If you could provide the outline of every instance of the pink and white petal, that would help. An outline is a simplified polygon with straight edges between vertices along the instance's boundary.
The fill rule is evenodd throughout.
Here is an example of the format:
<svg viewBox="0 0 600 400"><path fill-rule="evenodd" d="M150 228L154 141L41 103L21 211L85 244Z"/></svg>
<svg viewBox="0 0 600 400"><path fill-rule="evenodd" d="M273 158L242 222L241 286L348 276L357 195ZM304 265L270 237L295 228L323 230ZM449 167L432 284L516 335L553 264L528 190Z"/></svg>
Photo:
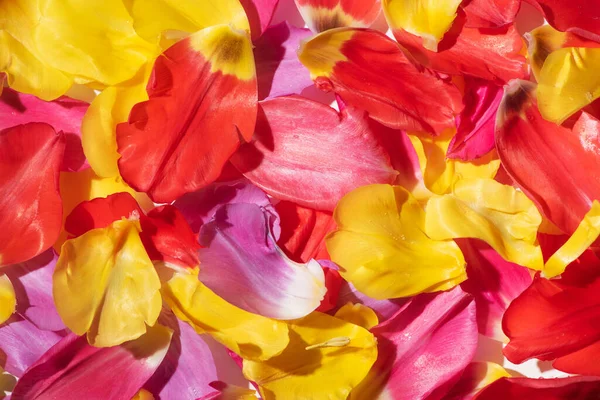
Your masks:
<svg viewBox="0 0 600 400"><path fill-rule="evenodd" d="M262 37L254 42L254 52L257 74L258 92L259 100L292 94L299 94L305 89L313 86L313 82L308 71L299 61L297 54L301 42L312 35L310 30L293 26L285 22L269 27L264 33Z"/></svg>
<svg viewBox="0 0 600 400"><path fill-rule="evenodd" d="M504 260L497 252L484 242L474 239L457 239L456 241L463 253L467 266L467 280L461 284L463 289L474 296L477 312L477 321L480 333L496 340L503 341L507 339L502 330L502 318L510 303L532 284L532 277L528 270L521 266Z"/></svg>
<svg viewBox="0 0 600 400"><path fill-rule="evenodd" d="M270 228L270 215L257 205L240 203L225 205L217 211L213 220L202 227L200 234L200 244L204 247L198 252L201 263L199 278L206 286L228 302L247 311L272 318L283 319L295 319L307 315L318 307L325 294L324 276L322 268L316 261L312 260L305 264L296 263L289 259L277 245Z"/></svg>
<svg viewBox="0 0 600 400"><path fill-rule="evenodd" d="M172 331L160 325L154 325L142 337L119 346L100 348L89 345L85 336L81 337L70 334L54 346L26 371L17 384L13 392L13 399L37 399L43 394L43 398L52 399L101 399L130 400L154 373L164 359L171 341Z"/></svg>
<svg viewBox="0 0 600 400"><path fill-rule="evenodd" d="M250 24L252 40L254 41L258 39L262 36L269 25L272 19L279 2L279 0L240 0Z"/></svg>

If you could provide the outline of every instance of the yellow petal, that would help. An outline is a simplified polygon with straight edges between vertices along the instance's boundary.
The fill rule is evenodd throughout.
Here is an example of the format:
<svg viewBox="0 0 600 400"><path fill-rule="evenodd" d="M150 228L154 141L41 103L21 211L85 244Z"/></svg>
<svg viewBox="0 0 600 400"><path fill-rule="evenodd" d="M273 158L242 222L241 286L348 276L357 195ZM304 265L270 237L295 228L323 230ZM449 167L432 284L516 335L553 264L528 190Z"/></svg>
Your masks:
<svg viewBox="0 0 600 400"><path fill-rule="evenodd" d="M531 67L535 77L539 82L541 69L547 57L553 52L561 48L566 39L566 33L558 31L549 25L543 25L533 30L528 34L526 34L529 42L528 53Z"/></svg>
<svg viewBox="0 0 600 400"><path fill-rule="evenodd" d="M402 29L414 35L420 36L423 40L423 46L432 51L437 51L438 44L452 25L457 14L457 10L462 0L383 0L382 4L385 15L389 25L393 29Z"/></svg>
<svg viewBox="0 0 600 400"><path fill-rule="evenodd" d="M257 359L262 360L270 358L282 352L289 342L287 327L285 323L247 312L228 303L202 284L198 279L198 270L194 273L184 272L177 272L163 286L162 290L163 298L171 308L178 318L189 323L199 333L207 333L237 354L246 359Z"/></svg>
<svg viewBox="0 0 600 400"><path fill-rule="evenodd" d="M146 325L153 326L159 315L162 304L160 293L160 281L140 239L138 223L124 219L116 222L106 228L92 230L79 237L65 242L58 260L53 278L53 293L57 310L66 326L78 335L87 334L89 343L98 347L110 347L138 338L146 332Z"/></svg>
<svg viewBox="0 0 600 400"><path fill-rule="evenodd" d="M338 203L334 215L338 228L326 238L327 248L333 261L341 267L341 275L347 280L353 283L358 290L376 299L383 299L412 296L422 292L431 292L448 289L458 284L466 279L464 258L458 246L451 240L432 240L425 233L425 213L415 198L404 189L398 186L382 185L370 185L355 190L347 195Z"/></svg>
<svg viewBox="0 0 600 400"><path fill-rule="evenodd" d="M451 194L432 197L427 204L426 213L425 230L428 236L437 240L444 240L456 238L475 238L483 240L491 246L505 259L532 269L541 270L543 263L541 251L537 241L537 231L543 219L533 203L522 193L511 186L503 185L491 179L463 179L456 182Z"/></svg>
<svg viewBox="0 0 600 400"><path fill-rule="evenodd" d="M510 377L511 375L501 366L492 362L471 362L464 371L458 385L465 391L460 394L468 394L472 396L485 387L497 380L504 377Z"/></svg>
<svg viewBox="0 0 600 400"><path fill-rule="evenodd" d="M600 75L598 71L600 67L600 48L584 48L571 47L558 50L549 55L545 61L539 75L537 90L538 107L543 117L550 121L560 124L573 114L600 97Z"/></svg>
<svg viewBox="0 0 600 400"><path fill-rule="evenodd" d="M600 203L594 199L591 209L585 216L576 230L564 245L551 256L546 263L543 270L543 275L548 278L553 278L563 273L568 265L579 257L600 235Z"/></svg>
<svg viewBox="0 0 600 400"><path fill-rule="evenodd" d="M245 377L259 385L262 398L266 400L275 399L346 399L351 391L367 374L377 357L377 346L375 337L364 328L325 314L314 312L304 318L290 322L290 342L282 354L263 362L244 360L243 371Z"/></svg>
<svg viewBox="0 0 600 400"><path fill-rule="evenodd" d="M16 298L13 286L9 278L5 275L0 275L0 324L4 323L4 322L10 318L15 311L16 305Z"/></svg>
<svg viewBox="0 0 600 400"><path fill-rule="evenodd" d="M144 389L142 389L130 400L154 400L154 397L151 392L148 391Z"/></svg>
<svg viewBox="0 0 600 400"><path fill-rule="evenodd" d="M379 324L379 320L375 312L370 308L359 303L354 304L350 303L347 303L336 312L335 317L356 325L358 325L368 330Z"/></svg>

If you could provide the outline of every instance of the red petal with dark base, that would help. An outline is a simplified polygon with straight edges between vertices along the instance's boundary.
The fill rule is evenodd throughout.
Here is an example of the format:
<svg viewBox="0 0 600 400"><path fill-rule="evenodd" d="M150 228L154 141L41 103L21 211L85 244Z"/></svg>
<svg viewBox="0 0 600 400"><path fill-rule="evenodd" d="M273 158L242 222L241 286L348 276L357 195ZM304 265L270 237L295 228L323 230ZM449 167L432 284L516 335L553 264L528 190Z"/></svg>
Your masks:
<svg viewBox="0 0 600 400"><path fill-rule="evenodd" d="M571 30L584 36L588 36L585 31L600 35L600 8L596 1L588 0L529 0L530 3L537 4L544 14L549 24L561 31Z"/></svg>
<svg viewBox="0 0 600 400"><path fill-rule="evenodd" d="M573 233L585 215L589 210L594 199L600 199L600 181L591 171L600 171L600 159L598 151L598 130L596 124L576 124L573 131L543 119L538 110L535 98L535 84L523 81L513 81L508 86L498 114L496 137L496 147L503 165L509 175L537 206L540 211L561 230L569 234ZM587 126L596 126L592 131L584 129ZM584 114L581 118L590 118Z"/></svg>
<svg viewBox="0 0 600 400"><path fill-rule="evenodd" d="M595 378L585 377L570 377L559 379L541 379L519 378L502 378L485 387L475 398L475 400L510 400L514 399L541 400L592 400L597 398L598 393L600 393L600 380Z"/></svg>
<svg viewBox="0 0 600 400"><path fill-rule="evenodd" d="M351 26L356 27L369 27L377 18L381 10L381 4L380 0L295 0L299 10L308 26L315 32L320 32L335 28Z"/></svg>
<svg viewBox="0 0 600 400"><path fill-rule="evenodd" d="M0 231L0 266L28 260L51 247L58 237L62 223L62 204L59 192L59 176L65 145L65 139L62 132L56 133L52 126L42 123L29 123L0 131L0 205L0 220L2 224Z"/></svg>
<svg viewBox="0 0 600 400"><path fill-rule="evenodd" d="M294 202L302 206L332 212L339 200L347 193L361 186L377 183L393 183L397 174L390 164L389 157L377 140L377 132L370 130L367 114L346 109L340 113L326 105L300 97L290 96L261 102L254 140L250 143L242 145L232 159L232 163L254 184L274 197Z"/></svg>
<svg viewBox="0 0 600 400"><path fill-rule="evenodd" d="M492 28L501 27L513 23L520 8L521 0L470 0L463 8L466 14L466 26L476 28Z"/></svg>
<svg viewBox="0 0 600 400"><path fill-rule="evenodd" d="M247 140L251 139L256 118L257 90L250 40L225 26L216 26L201 31L173 45L157 59L147 89L150 101L139 103L132 109L128 122L117 125L117 135L120 172L125 181L138 191L145 192L156 202L169 202L186 193L200 189L218 178L225 164L238 147L241 137ZM240 69L252 76L246 80L238 78L235 74ZM252 66L241 65L248 61ZM197 50L203 44L208 47ZM235 73L223 73L221 69L227 71Z"/></svg>

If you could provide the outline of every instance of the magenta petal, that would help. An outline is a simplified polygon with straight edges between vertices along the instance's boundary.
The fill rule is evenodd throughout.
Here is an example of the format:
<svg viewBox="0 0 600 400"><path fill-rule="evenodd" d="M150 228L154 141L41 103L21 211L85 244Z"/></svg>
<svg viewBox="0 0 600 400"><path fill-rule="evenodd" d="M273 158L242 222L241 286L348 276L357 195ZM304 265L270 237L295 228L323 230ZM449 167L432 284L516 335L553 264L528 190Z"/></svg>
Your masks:
<svg viewBox="0 0 600 400"><path fill-rule="evenodd" d="M276 240L271 233L269 220L271 216L260 207L254 204L239 203L226 205L218 210L213 220L202 227L200 234L200 244L205 247L198 252L201 263L199 278L204 284L225 300L247 311L273 318L284 319L293 319L303 317L317 308L325 293L324 275L321 267L314 259L303 265L291 261L276 244Z"/></svg>
<svg viewBox="0 0 600 400"><path fill-rule="evenodd" d="M297 56L297 52L301 41L313 35L307 28L298 28L290 25L286 22L282 22L267 29L261 38L254 42L254 51L257 74L259 100L290 94L300 94L305 88L313 86L313 82L308 71L300 62Z"/></svg>
<svg viewBox="0 0 600 400"><path fill-rule="evenodd" d="M240 0L241 3L245 11L249 21L252 35L252 41L256 40L261 37L269 25L272 19L279 2L279 0Z"/></svg>
<svg viewBox="0 0 600 400"><path fill-rule="evenodd" d="M457 118L457 132L450 143L447 154L449 158L469 161L480 157L490 152L495 146L494 134L497 111L503 96L503 89L491 82L472 78L466 80L464 103L465 108Z"/></svg>
<svg viewBox="0 0 600 400"><path fill-rule="evenodd" d="M97 348L89 345L85 336L81 337L71 334L61 340L28 369L18 382L13 392L13 399L99 399L130 400L153 374L161 363L168 349L172 332L163 326L155 325L141 338L121 345L108 348Z"/></svg>
<svg viewBox="0 0 600 400"><path fill-rule="evenodd" d="M461 285L463 289L474 296L477 310L477 320L480 333L499 341L505 341L506 337L502 330L502 318L510 303L532 284L532 278L528 270L522 266L505 261L497 252L484 242L473 239L456 239L464 255L467 266L468 280Z"/></svg>
<svg viewBox="0 0 600 400"><path fill-rule="evenodd" d="M27 319L39 328L43 330L60 331L65 329L65 326L57 312L54 304L52 290L52 277L58 257L52 249L51 249L30 260L23 263L11 265L5 269L7 275L11 280L15 289L17 300L17 313Z"/></svg>
<svg viewBox="0 0 600 400"><path fill-rule="evenodd" d="M459 379L463 371L471 361L475 353L478 337L475 312L475 304L472 297L458 288L438 294L424 294L413 298L407 306L387 321L370 330L378 337L379 356L373 368L383 381L382 388L391 400L400 400L441 399Z"/></svg>
<svg viewBox="0 0 600 400"><path fill-rule="evenodd" d="M588 400L597 399L600 392L600 379L593 377L578 376L558 379L505 378L500 379L483 388L475 398L475 400L525 399L530 400Z"/></svg>

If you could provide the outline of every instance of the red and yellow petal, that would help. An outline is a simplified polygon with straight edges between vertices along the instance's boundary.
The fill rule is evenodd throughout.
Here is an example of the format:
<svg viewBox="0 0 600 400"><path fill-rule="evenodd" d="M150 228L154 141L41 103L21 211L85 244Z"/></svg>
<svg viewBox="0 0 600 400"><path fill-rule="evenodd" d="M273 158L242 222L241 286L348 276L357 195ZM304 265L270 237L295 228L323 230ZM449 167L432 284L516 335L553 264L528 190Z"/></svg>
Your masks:
<svg viewBox="0 0 600 400"><path fill-rule="evenodd" d="M295 0L298 8L306 23L313 32L322 32L331 29L343 27L369 27L379 15L381 8L380 0Z"/></svg>

